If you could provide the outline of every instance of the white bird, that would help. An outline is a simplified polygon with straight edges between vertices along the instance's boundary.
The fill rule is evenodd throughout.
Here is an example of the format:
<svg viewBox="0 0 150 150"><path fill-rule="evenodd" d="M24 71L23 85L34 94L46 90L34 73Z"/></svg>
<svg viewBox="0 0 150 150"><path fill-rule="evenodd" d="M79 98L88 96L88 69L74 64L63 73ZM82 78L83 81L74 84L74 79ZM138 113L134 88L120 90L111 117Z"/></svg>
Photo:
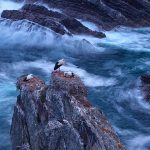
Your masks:
<svg viewBox="0 0 150 150"><path fill-rule="evenodd" d="M74 73L70 71L66 71L65 73L64 71L64 76L67 77L74 77Z"/></svg>
<svg viewBox="0 0 150 150"><path fill-rule="evenodd" d="M25 77L25 81L27 81L33 78L33 74L29 74Z"/></svg>
<svg viewBox="0 0 150 150"><path fill-rule="evenodd" d="M61 66L65 64L65 60L63 59L61 59L57 61L54 67L54 71L61 67Z"/></svg>

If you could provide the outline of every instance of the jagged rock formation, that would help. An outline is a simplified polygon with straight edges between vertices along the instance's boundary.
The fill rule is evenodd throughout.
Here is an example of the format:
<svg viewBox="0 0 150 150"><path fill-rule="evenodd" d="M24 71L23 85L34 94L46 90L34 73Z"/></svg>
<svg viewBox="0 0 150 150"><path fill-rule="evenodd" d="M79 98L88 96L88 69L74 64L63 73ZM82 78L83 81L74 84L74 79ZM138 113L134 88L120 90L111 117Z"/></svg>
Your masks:
<svg viewBox="0 0 150 150"><path fill-rule="evenodd" d="M85 20L91 21L105 29L111 29L116 26L118 25L122 25L135 27L144 26L150 26L150 9L149 11L150 5L150 1L144 0L133 0L135 1L127 0L114 0L116 1L110 0L54 0L56 1L50 0L42 0L47 3L51 6L56 7L61 9L67 14L73 17L78 18Z"/></svg>
<svg viewBox="0 0 150 150"><path fill-rule="evenodd" d="M73 34L90 35L94 36L98 38L102 38L106 35L101 32L93 31L89 29L83 25L77 20L74 18L68 16L61 13L49 10L46 7L32 4L25 4L21 10L7 10L3 11L2 15L1 15L3 18L10 19L14 21L16 21L25 19L33 22L43 26L49 28L55 32L60 34L62 35L66 34L71 35Z"/></svg>
<svg viewBox="0 0 150 150"><path fill-rule="evenodd" d="M131 26L135 27L144 26L150 26L150 9L149 11L150 5L150 1L146 0L114 0L116 1L110 0L87 0L94 4L98 6L100 10L107 14L108 16L112 18L112 22L113 22L119 25Z"/></svg>
<svg viewBox="0 0 150 150"><path fill-rule="evenodd" d="M111 126L106 119L103 113L99 110L95 108L88 102L87 97L87 91L79 77L75 76L71 77L64 77L63 72L58 73L52 73L50 83L51 84L47 86L43 81L36 77L35 77L28 81L24 81L25 76L20 77L17 82L17 87L20 91L14 111L12 122L11 131L12 149L25 150L77 150L123 150L125 149L116 135Z"/></svg>
<svg viewBox="0 0 150 150"><path fill-rule="evenodd" d="M141 80L142 84L141 87L144 95L145 101L148 101L146 102L150 103L150 74L145 74L141 76Z"/></svg>
<svg viewBox="0 0 150 150"><path fill-rule="evenodd" d="M150 26L150 1L146 0L133 0L135 1L127 0L114 0L116 1L110 0L25 0L26 2L31 4L29 5L25 5L22 9L17 11L11 10L5 10L2 14L2 18L12 19L13 21L18 20L26 19L51 29L57 33L64 35L65 34L82 34L91 35L100 38L102 38L106 36L101 32L92 31L80 23L77 19L80 19L84 21L89 21L94 23L100 29L102 28L108 30L120 25L136 27ZM63 13L48 10L43 6L32 5L35 4L41 4L39 5L45 4L52 8L56 8L60 9ZM19 1L24 1L22 0L16 0Z"/></svg>

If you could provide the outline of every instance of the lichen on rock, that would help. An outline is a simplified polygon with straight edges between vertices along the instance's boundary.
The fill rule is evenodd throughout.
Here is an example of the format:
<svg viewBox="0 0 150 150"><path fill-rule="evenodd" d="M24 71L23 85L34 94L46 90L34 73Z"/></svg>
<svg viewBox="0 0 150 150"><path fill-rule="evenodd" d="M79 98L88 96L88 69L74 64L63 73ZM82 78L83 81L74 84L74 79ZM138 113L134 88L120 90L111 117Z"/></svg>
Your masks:
<svg viewBox="0 0 150 150"><path fill-rule="evenodd" d="M101 111L91 105L87 99L87 91L83 83L80 78L76 75L69 78L64 76L64 72L53 72L51 76L50 83L48 86L41 80L39 78L35 77L28 81L24 81L24 76L19 77L17 83L17 87L20 91L16 104L14 111L11 128L11 132L12 148L14 150L18 149L19 150L25 149L26 150L57 150L55 149L62 150L125 150L124 146L121 144L119 139L104 115Z"/></svg>

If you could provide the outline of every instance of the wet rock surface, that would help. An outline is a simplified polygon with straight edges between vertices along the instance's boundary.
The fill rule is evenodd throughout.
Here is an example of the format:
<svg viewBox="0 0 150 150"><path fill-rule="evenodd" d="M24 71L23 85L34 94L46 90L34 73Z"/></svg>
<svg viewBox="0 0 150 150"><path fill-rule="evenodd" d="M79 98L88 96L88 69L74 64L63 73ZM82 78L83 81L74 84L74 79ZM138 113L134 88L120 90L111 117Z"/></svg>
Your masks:
<svg viewBox="0 0 150 150"><path fill-rule="evenodd" d="M150 5L150 1L144 0L133 0L135 1L127 0L114 0L116 1L110 0L54 0L56 1L50 0L44 0L42 1L50 5L51 6L61 9L62 11L70 16L87 21L90 21L94 23L99 27L109 30L119 25L131 26L134 27L145 26L149 26L150 24L150 9L149 11Z"/></svg>
<svg viewBox="0 0 150 150"><path fill-rule="evenodd" d="M142 85L141 86L144 96L145 100L149 103L150 103L150 74L145 74L141 76L141 81Z"/></svg>
<svg viewBox="0 0 150 150"><path fill-rule="evenodd" d="M11 132L12 148L14 150L18 149L19 150L25 149L26 150L57 150L55 149L62 150L123 150L125 149L121 143L119 139L104 115L101 111L91 105L87 99L87 91L84 85L78 76L74 75L75 76L65 77L63 72L56 72L51 74L50 84L47 86L43 81L36 77L33 78L28 81L24 81L25 76L21 76L18 80L16 85L18 90L20 90L20 94L18 95L16 105L14 111L11 128Z"/></svg>
<svg viewBox="0 0 150 150"><path fill-rule="evenodd" d="M27 19L28 20L46 27L52 29L53 31L62 35L66 34L70 35L75 34L80 34L91 35L98 38L102 38L105 37L105 34L99 31L93 31L89 29L78 21L78 19L94 23L99 29L99 30L103 29L110 30L117 26L124 25L122 26L139 27L146 27L150 26L150 1L144 0L133 0L135 1L127 0L114 0L116 1L108 0L54 0L37 0L39 1L31 0L25 0L25 6L20 10L7 10L3 11L2 16L4 18L10 19L14 21L17 20ZM50 8L56 8L60 10L58 12L46 9L47 5ZM38 6L42 4L44 6Z"/></svg>
<svg viewBox="0 0 150 150"><path fill-rule="evenodd" d="M14 21L22 20L25 19L33 22L48 28L52 30L57 33L61 34L62 35L66 34L70 35L75 34L86 35L90 35L94 36L98 38L102 38L106 35L101 32L93 31L89 29L83 25L76 19L58 12L49 10L46 7L32 4L25 4L22 8L21 10L7 10L3 11L2 15L1 15L3 18L10 19Z"/></svg>

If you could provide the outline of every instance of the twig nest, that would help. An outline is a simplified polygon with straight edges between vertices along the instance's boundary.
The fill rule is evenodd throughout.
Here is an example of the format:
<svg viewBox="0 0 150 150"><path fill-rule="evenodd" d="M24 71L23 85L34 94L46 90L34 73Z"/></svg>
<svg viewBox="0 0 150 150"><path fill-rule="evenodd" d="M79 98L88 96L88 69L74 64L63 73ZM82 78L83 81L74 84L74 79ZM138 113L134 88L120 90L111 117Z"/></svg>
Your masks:
<svg viewBox="0 0 150 150"><path fill-rule="evenodd" d="M68 78L73 77L74 77L74 73L70 71L66 71L65 73L64 71L64 77L70 77Z"/></svg>

